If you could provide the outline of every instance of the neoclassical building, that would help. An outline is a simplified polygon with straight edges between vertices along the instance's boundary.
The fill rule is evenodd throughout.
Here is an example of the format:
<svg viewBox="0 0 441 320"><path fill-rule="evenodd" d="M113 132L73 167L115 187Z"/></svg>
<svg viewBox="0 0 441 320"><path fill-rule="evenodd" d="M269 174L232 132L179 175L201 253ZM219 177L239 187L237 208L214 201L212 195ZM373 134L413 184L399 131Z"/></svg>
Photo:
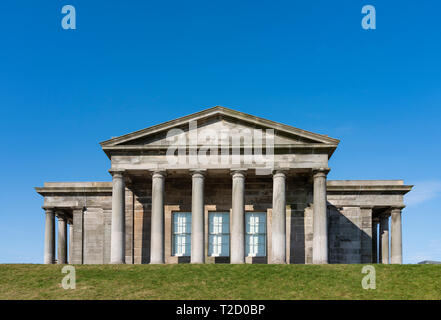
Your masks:
<svg viewBox="0 0 441 320"><path fill-rule="evenodd" d="M309 264L338 263L402 263L402 222L403 196L413 188L400 180L327 180L328 162L338 145L339 140L218 106L102 142L101 147L110 160L111 182L47 182L35 190L44 197L45 223L44 263L94 264L117 263L135 264L190 263L289 263Z"/></svg>

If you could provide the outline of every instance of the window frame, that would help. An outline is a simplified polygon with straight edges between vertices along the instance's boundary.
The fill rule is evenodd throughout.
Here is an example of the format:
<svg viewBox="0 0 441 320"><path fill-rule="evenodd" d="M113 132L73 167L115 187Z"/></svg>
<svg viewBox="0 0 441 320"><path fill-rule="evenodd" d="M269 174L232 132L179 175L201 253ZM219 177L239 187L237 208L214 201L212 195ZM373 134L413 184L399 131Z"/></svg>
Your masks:
<svg viewBox="0 0 441 320"><path fill-rule="evenodd" d="M268 232L267 227L268 229L268 216L267 212L263 211L246 211L245 214L245 255L248 257L267 257ZM250 229L251 225L248 227L249 222L249 218L247 218L253 215L254 213L254 215L258 214L264 217L264 226L263 228L264 232L253 232L253 233L246 231ZM263 255L257 254L251 254L251 249L250 240L252 236L264 236L264 244L263 246L264 250ZM260 229L258 226L258 230Z"/></svg>
<svg viewBox="0 0 441 320"><path fill-rule="evenodd" d="M230 239L231 235L231 215L229 211L208 211L208 227L207 234L208 232L207 247L207 256L216 258L217 257L230 257L231 247L230 249L231 243ZM224 223L222 220L221 226L226 225L228 226L228 232L226 232L222 226L222 232L218 233L211 233L211 222L213 218L216 214L221 214L225 217L228 217L228 223ZM222 255L220 254L213 254L214 245L212 240L214 236L222 237L220 239L226 238L228 242L227 249L228 250L227 254ZM222 243L220 252L222 252Z"/></svg>
<svg viewBox="0 0 441 320"><path fill-rule="evenodd" d="M171 256L178 257L191 257L191 229L192 217L191 212L185 211L173 211L172 214L171 228L172 242L172 248ZM176 219L179 215L185 215L186 219L185 223L184 232L175 232L175 227ZM184 244L185 253L178 253L178 249L177 236L183 236L187 239L188 237L188 245ZM186 250L188 246L189 251L187 254Z"/></svg>

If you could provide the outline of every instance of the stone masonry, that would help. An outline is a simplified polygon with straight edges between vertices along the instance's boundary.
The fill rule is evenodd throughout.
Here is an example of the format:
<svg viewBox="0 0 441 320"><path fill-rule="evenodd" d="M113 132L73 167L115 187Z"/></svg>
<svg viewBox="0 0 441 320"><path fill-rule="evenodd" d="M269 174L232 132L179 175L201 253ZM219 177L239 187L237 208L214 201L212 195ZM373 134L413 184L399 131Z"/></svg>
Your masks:
<svg viewBox="0 0 441 320"><path fill-rule="evenodd" d="M342 263L402 263L401 222L404 195L412 189L401 180L372 180L368 181L346 180L327 180L328 161L337 147L338 140L221 107L215 107L195 114L102 142L101 146L111 161L112 182L48 182L35 190L44 197L45 223L45 263L101 264L112 263L142 264L147 263L297 263L303 264ZM166 133L177 128L190 140L191 131L185 129L191 121L197 121L197 129L206 128L218 133L226 128L240 134L249 129L274 129L274 156L271 169L267 174L260 174L261 164L205 163L171 163L165 158L170 144ZM209 256L209 217L212 212L229 212L229 256ZM262 212L266 218L264 235L265 255L247 255L245 214ZM174 213L191 212L191 254L173 255L174 237ZM184 153L184 157L190 158L191 151L189 146ZM59 221L55 236L55 220ZM201 148L198 142L195 149Z"/></svg>

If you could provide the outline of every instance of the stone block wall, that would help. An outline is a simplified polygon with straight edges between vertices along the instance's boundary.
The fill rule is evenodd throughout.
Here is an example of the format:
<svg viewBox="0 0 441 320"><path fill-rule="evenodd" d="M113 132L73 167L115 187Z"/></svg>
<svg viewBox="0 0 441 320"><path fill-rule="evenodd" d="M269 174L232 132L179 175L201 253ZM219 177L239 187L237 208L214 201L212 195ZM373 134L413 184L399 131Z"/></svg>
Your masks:
<svg viewBox="0 0 441 320"><path fill-rule="evenodd" d="M328 245L329 263L367 263L371 262L372 248L372 213L371 209L363 209L359 207L349 207L337 208L328 204Z"/></svg>
<svg viewBox="0 0 441 320"><path fill-rule="evenodd" d="M110 262L110 249L111 219L112 214L111 205L111 195L106 196L96 196L88 197L85 202L85 211L74 211L74 221L73 225L74 237L73 249L75 258L74 264L82 260L82 264L105 264Z"/></svg>

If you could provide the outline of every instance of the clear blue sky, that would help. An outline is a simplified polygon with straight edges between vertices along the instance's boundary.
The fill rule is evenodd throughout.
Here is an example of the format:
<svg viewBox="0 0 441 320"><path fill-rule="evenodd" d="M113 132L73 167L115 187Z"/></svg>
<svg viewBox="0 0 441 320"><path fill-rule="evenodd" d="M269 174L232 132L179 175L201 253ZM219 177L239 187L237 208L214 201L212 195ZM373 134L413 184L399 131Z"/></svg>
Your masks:
<svg viewBox="0 0 441 320"><path fill-rule="evenodd" d="M341 139L341 143L331 160L330 179L401 179L416 186L403 213L404 262L413 263L426 259L441 260L441 147L441 27L439 20L441 5L439 1L185 1L101 1L68 0L64 1L0 1L0 135L3 142L0 159L0 262L43 262L44 213L41 208L43 200L33 189L47 181L110 181L108 160L97 142L217 105L221 105ZM377 30L361 29L361 7L366 4L375 5L377 12ZM77 30L61 29L61 7L66 4L74 5L77 12Z"/></svg>

